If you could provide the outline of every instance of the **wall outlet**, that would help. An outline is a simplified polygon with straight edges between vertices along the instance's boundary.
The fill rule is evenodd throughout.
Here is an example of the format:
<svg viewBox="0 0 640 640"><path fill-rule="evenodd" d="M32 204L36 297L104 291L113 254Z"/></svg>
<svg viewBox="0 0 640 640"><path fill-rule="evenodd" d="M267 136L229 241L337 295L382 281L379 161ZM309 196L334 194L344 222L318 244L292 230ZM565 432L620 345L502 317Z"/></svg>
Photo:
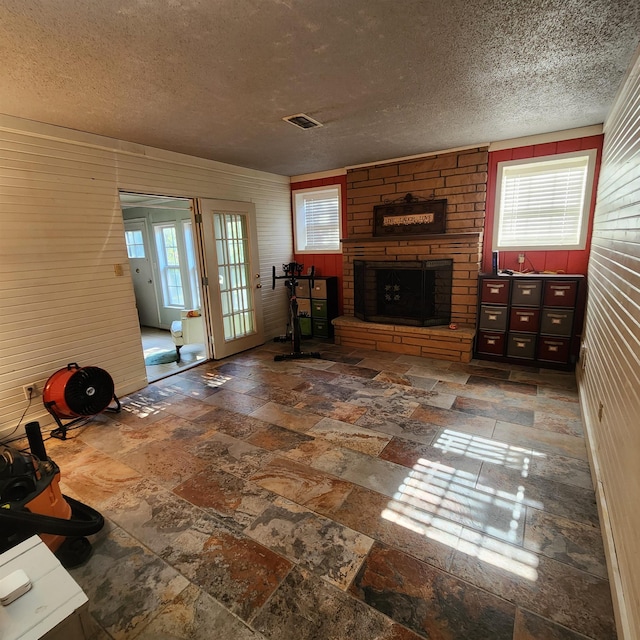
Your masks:
<svg viewBox="0 0 640 640"><path fill-rule="evenodd" d="M524 253L520 253L518 256L518 263L520 264L524 264L525 260L525 255Z"/></svg>
<svg viewBox="0 0 640 640"><path fill-rule="evenodd" d="M22 388L26 399L31 400L39 394L37 384L34 382L23 386Z"/></svg>

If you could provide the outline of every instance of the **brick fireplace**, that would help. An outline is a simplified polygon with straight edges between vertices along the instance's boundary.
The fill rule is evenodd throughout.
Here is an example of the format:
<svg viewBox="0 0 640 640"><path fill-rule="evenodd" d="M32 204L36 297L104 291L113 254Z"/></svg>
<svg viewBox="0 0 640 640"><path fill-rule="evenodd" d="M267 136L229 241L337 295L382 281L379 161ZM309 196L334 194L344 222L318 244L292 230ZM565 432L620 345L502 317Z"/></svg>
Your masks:
<svg viewBox="0 0 640 640"><path fill-rule="evenodd" d="M334 320L336 342L343 345L465 362L471 359L477 307L477 285L482 249L482 233L484 225L488 149L475 148L412 160L349 170L347 174L347 238L343 240L343 283L344 315ZM426 261L448 259L453 261L451 291L451 322L459 326L454 331L447 326L409 326L391 323L366 322L354 316L354 261L389 262ZM413 235L408 237L374 236L374 206L399 199L410 193L417 196L447 200L445 233Z"/></svg>

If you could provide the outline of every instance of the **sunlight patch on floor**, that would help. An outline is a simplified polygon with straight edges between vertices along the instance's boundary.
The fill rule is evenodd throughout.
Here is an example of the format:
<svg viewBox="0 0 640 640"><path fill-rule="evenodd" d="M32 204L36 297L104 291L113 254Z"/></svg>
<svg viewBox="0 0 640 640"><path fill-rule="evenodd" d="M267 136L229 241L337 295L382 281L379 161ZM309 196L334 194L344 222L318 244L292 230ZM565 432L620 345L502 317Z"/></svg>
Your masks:
<svg viewBox="0 0 640 640"><path fill-rule="evenodd" d="M159 401L152 401L144 399L139 400L132 400L122 405L121 410L132 414L139 418L146 418L160 412L170 404Z"/></svg>
<svg viewBox="0 0 640 640"><path fill-rule="evenodd" d="M232 376L228 376L217 372L207 372L202 378L203 382L210 387L220 387L232 379Z"/></svg>
<svg viewBox="0 0 640 640"><path fill-rule="evenodd" d="M524 486L520 485L512 491L477 484L477 475L437 461L421 458L416 463L382 513L383 518L435 541L445 544L461 552L532 581L537 579L538 558L535 554L520 547L518 542L523 538L525 505L543 509L543 503L527 497ZM460 454L492 464L497 464L520 471L521 477L527 477L532 455L542 455L527 449L468 434L446 429L434 445L443 451Z"/></svg>
<svg viewBox="0 0 640 640"><path fill-rule="evenodd" d="M432 446L445 452L456 453L470 458L501 465L511 469L518 469L523 477L527 478L533 457L545 457L543 453L526 448L450 429L445 429Z"/></svg>

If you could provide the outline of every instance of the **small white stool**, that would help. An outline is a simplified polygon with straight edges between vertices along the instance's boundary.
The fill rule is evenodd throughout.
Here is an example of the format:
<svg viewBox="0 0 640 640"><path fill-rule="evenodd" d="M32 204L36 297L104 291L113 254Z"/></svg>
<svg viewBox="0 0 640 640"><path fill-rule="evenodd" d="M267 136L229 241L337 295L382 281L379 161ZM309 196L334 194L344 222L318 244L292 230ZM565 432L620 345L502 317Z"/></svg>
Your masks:
<svg viewBox="0 0 640 640"><path fill-rule="evenodd" d="M200 315L194 316L187 315L194 311L182 311L180 320L173 321L171 324L171 336L173 341L176 346L177 361L180 362L180 348L186 344L205 344L203 324L203 319Z"/></svg>
<svg viewBox="0 0 640 640"><path fill-rule="evenodd" d="M0 580L19 569L24 570L33 585L30 590L6 606L0 606L0 627L2 640L84 640L89 637L90 624L87 596L37 535L0 554Z"/></svg>

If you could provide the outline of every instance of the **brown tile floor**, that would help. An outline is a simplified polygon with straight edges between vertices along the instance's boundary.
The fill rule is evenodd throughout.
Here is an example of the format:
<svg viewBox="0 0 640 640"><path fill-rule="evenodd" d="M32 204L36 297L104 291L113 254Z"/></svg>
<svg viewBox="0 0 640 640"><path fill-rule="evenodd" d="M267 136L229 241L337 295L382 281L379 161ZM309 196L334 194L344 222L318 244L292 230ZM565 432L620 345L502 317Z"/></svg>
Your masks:
<svg viewBox="0 0 640 640"><path fill-rule="evenodd" d="M324 359L273 362L273 355L284 347L274 343L223 361L205 364L161 381L123 400L123 412L99 416L65 442L49 441L49 454L62 468L64 491L101 510L109 524L94 539L94 556L73 574L89 596L99 638L162 638L411 640L428 639L607 640L616 637L602 544L572 375L481 363L465 365L320 345Z"/></svg>

